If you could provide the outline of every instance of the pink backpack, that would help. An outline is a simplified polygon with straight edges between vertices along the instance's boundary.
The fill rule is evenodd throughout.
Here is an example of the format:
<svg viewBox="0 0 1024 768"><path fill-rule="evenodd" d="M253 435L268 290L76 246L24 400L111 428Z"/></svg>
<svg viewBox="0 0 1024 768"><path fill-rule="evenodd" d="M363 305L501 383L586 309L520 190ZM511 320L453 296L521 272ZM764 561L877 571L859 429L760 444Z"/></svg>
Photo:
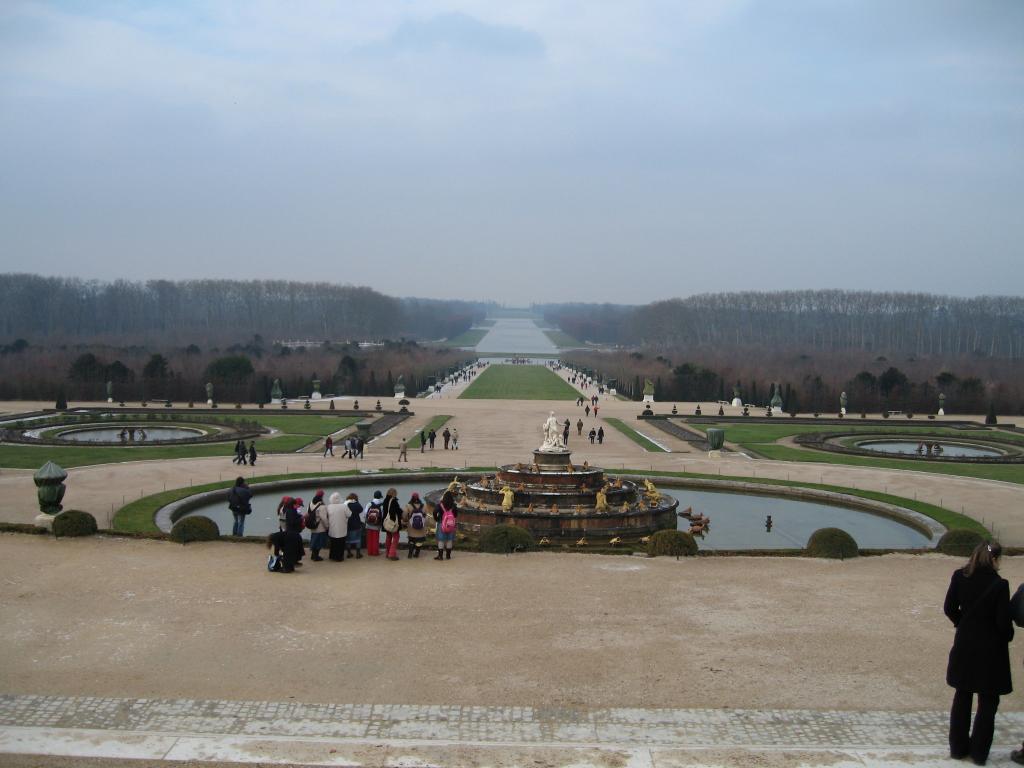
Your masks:
<svg viewBox="0 0 1024 768"><path fill-rule="evenodd" d="M456 532L456 518L453 510L442 507L441 531L446 534L450 534Z"/></svg>

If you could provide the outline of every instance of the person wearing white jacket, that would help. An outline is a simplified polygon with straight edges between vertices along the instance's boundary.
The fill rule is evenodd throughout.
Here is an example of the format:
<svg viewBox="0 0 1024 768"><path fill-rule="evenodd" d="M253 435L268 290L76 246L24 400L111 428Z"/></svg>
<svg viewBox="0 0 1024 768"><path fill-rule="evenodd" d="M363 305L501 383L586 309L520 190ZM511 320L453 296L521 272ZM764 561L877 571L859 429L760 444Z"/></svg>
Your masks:
<svg viewBox="0 0 1024 768"><path fill-rule="evenodd" d="M327 533L329 540L329 560L340 562L344 560L346 548L346 538L348 530L348 522L351 511L348 504L342 503L340 493L335 492L330 495L326 513Z"/></svg>

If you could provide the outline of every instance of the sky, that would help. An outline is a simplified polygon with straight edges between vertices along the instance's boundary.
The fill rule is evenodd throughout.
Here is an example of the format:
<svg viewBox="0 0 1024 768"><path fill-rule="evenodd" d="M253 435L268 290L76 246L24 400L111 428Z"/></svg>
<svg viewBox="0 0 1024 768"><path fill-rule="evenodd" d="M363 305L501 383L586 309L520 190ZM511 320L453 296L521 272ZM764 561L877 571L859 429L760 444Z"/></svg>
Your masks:
<svg viewBox="0 0 1024 768"><path fill-rule="evenodd" d="M641 303L704 292L817 288L922 291L957 295L1024 294L1024 3L1019 0L489 0L234 1L78 0L45 3L3 0L0 11L0 270L102 279L287 278L367 285L392 295L495 300L510 305L560 301Z"/></svg>

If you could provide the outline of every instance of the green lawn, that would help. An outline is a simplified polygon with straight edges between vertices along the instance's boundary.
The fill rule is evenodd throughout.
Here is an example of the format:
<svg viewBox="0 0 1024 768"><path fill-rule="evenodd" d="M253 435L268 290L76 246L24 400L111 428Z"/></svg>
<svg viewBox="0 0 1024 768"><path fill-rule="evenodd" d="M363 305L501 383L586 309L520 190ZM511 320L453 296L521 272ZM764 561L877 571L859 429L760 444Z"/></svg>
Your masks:
<svg viewBox="0 0 1024 768"><path fill-rule="evenodd" d="M573 337L558 329L542 329L544 334L548 337L551 342L560 348L580 347L585 345Z"/></svg>
<svg viewBox="0 0 1024 768"><path fill-rule="evenodd" d="M946 462L934 463L919 460L880 458L835 453L776 444L775 441L784 437L812 432L884 432L888 434L923 434L919 429L903 426L855 426L780 424L747 424L720 423L716 424L690 424L703 432L709 427L719 427L725 430L726 440L738 444L755 455L774 460L808 462L907 470L1003 481L1024 484L1024 465L975 464ZM955 438L973 438L998 437L1020 443L1023 436L1006 432L977 429L960 430L937 427L928 431L933 434Z"/></svg>
<svg viewBox="0 0 1024 768"><path fill-rule="evenodd" d="M419 435L422 433L425 437L432 429L439 433L444 425L453 417L450 415L438 415L433 417L422 429L417 431L407 439L410 446L419 447Z"/></svg>
<svg viewBox="0 0 1024 768"><path fill-rule="evenodd" d="M286 434L301 435L325 436L336 432L350 426L358 421L361 417L351 416L326 416L306 414L292 415L279 414L273 415L265 415L261 414L253 418L264 426L277 429Z"/></svg>
<svg viewBox="0 0 1024 768"><path fill-rule="evenodd" d="M467 399L508 399L531 400L577 400L579 393L546 366L494 364L490 366L473 381L459 397Z"/></svg>
<svg viewBox="0 0 1024 768"><path fill-rule="evenodd" d="M66 468L99 464L135 461L184 459L232 455L234 440L228 437L224 442L183 445L122 447L118 446L64 446L0 445L0 467L34 469L51 460ZM295 452L310 444L316 438L338 431L358 421L360 417L348 416L323 416L304 414L289 415L277 414L260 415L254 417L260 424L280 430L281 434L256 439L257 450L261 453L288 453ZM152 423L155 427L167 422L157 421ZM221 421L233 421L230 417L221 417Z"/></svg>
<svg viewBox="0 0 1024 768"><path fill-rule="evenodd" d="M456 336L445 340L445 344L454 346L469 347L476 346L484 337L489 331L485 328L472 328Z"/></svg>
<svg viewBox="0 0 1024 768"><path fill-rule="evenodd" d="M786 437L802 434L821 432L867 432L900 435L918 435L926 433L954 438L994 438L1024 444L1024 435L1015 433L980 429L968 429L964 430L945 427L932 427L926 422L917 428L898 423L868 426L855 423L838 425L792 424L780 418L779 423L690 423L689 426L705 432L710 426L725 429L727 441L739 443L770 443Z"/></svg>
<svg viewBox="0 0 1024 768"><path fill-rule="evenodd" d="M614 418L606 418L603 420L649 452L666 452L663 448L654 443L624 423L620 419Z"/></svg>

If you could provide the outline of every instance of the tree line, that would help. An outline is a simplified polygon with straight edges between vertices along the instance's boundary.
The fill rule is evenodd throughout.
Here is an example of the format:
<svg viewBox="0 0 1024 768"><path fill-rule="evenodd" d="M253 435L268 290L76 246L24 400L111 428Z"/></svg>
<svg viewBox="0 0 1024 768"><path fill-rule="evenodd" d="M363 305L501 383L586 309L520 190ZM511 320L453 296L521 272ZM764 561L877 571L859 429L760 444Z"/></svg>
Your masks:
<svg viewBox="0 0 1024 768"><path fill-rule="evenodd" d="M569 304L540 306L546 321L579 340L662 350L674 348L766 348L777 350L872 352L876 354L904 354L951 359L967 356L1024 360L1024 298L1004 296L965 298L915 293L822 290L814 291L748 292L706 294L636 306Z"/></svg>
<svg viewBox="0 0 1024 768"><path fill-rule="evenodd" d="M221 344L256 334L272 339L294 339L330 341L401 339L441 339L457 336L486 315L487 303L391 297L361 286L276 280L98 281L24 274L0 274L0 338L21 338L33 343L92 340L120 343L128 341L170 343L200 338Z"/></svg>

